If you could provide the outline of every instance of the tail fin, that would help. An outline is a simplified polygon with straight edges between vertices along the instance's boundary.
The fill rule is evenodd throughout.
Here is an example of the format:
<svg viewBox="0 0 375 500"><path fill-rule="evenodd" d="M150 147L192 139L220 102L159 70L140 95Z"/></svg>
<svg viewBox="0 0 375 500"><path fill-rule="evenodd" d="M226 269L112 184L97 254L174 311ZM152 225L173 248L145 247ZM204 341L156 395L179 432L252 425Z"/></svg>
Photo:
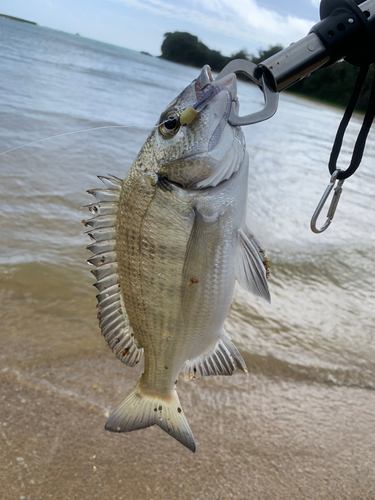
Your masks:
<svg viewBox="0 0 375 500"><path fill-rule="evenodd" d="M129 432L135 430L152 426L156 424L182 444L188 448L194 453L196 448L194 438L188 423L181 407L176 390L168 397L164 397L160 394L142 389L140 381L125 400L115 409L106 422L105 429L114 432Z"/></svg>

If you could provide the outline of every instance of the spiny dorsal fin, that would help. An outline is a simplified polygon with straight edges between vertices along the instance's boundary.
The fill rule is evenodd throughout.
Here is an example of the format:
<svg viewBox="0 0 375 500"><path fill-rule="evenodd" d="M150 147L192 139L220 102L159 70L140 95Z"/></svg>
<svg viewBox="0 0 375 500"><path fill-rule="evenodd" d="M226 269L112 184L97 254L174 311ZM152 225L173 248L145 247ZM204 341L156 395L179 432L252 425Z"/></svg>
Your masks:
<svg viewBox="0 0 375 500"><path fill-rule="evenodd" d="M144 350L136 345L135 339L124 308L119 290L119 278L117 273L116 236L116 216L121 189L122 181L114 176L105 177L99 176L100 180L104 183L107 189L95 189L87 191L95 196L98 201L87 206L96 217L82 221L84 225L93 228L87 233L96 242L86 247L95 255L87 261L96 267L92 272L98 281L93 285L98 289L98 318L102 334L111 349L122 362L129 366L135 366L141 359Z"/></svg>
<svg viewBox="0 0 375 500"><path fill-rule="evenodd" d="M183 372L185 375L185 379L194 379L212 375L232 375L236 368L248 373L245 363L241 355L231 340L227 333L223 330L216 343L205 352L196 358L186 362L183 368Z"/></svg>

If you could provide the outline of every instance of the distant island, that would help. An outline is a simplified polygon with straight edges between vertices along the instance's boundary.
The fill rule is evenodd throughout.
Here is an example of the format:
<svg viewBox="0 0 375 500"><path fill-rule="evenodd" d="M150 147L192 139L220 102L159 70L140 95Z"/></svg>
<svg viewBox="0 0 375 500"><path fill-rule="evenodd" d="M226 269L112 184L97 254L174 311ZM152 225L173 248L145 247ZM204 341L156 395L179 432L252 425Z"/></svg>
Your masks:
<svg viewBox="0 0 375 500"><path fill-rule="evenodd" d="M161 57L175 62L194 66L201 67L205 64L209 64L213 71L219 71L231 60L237 58L249 58L249 54L243 49L237 53L231 55L230 57L224 56L218 51L210 49L195 36L185 32L164 33L164 40L161 47Z"/></svg>
<svg viewBox="0 0 375 500"><path fill-rule="evenodd" d="M257 56L250 54L244 49L228 57L223 55L218 51L210 49L195 36L185 32L164 33L164 40L161 47L161 57L168 60L201 68L205 64L209 64L214 71L220 72L229 61L237 58L246 59L257 64L283 49L282 45L274 45L266 49L260 49ZM357 68L345 62L339 62L315 72L310 76L296 83L290 88L291 92L327 103L345 107L348 103L353 90L358 72ZM372 83L369 75L357 103L356 109L360 111L366 110Z"/></svg>
<svg viewBox="0 0 375 500"><path fill-rule="evenodd" d="M12 20L16 21L30 24L35 25L38 23L30 21L15 17L3 14L0 14L0 17L3 18Z"/></svg>

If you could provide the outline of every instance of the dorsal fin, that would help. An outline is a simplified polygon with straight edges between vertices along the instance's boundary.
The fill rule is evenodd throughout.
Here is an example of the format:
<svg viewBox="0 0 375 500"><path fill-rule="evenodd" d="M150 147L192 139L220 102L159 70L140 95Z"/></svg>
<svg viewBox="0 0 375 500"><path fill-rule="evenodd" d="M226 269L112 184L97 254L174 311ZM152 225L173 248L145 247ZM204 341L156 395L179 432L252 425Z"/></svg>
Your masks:
<svg viewBox="0 0 375 500"><path fill-rule="evenodd" d="M93 228L87 233L96 242L86 247L95 255L89 259L88 263L96 267L92 272L98 280L94 285L99 291L97 303L99 324L103 335L110 348L123 363L131 367L136 365L142 359L143 349L137 346L123 303L120 292L119 279L117 272L116 235L116 217L122 184L121 180L114 176L105 177L99 176L100 180L105 184L106 189L95 189L87 191L95 196L96 202L88 206L91 213L96 214L92 219L82 221L84 225Z"/></svg>

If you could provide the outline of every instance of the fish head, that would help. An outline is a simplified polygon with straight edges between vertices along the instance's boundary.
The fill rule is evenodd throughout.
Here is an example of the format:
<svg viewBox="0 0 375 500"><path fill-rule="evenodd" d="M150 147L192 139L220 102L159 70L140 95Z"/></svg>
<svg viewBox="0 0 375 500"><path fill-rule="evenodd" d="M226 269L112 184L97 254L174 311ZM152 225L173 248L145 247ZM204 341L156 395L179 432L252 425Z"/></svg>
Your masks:
<svg viewBox="0 0 375 500"><path fill-rule="evenodd" d="M246 153L246 149L244 137L240 127L230 125L228 121L232 106L238 107L236 75L232 73L214 82L209 66L205 65L196 79L170 103L161 115L157 126L153 132L153 152L158 176L185 188L192 189L198 189L215 186L231 177L240 167ZM188 124L181 124L180 117L187 108L193 108L192 115L196 117Z"/></svg>

